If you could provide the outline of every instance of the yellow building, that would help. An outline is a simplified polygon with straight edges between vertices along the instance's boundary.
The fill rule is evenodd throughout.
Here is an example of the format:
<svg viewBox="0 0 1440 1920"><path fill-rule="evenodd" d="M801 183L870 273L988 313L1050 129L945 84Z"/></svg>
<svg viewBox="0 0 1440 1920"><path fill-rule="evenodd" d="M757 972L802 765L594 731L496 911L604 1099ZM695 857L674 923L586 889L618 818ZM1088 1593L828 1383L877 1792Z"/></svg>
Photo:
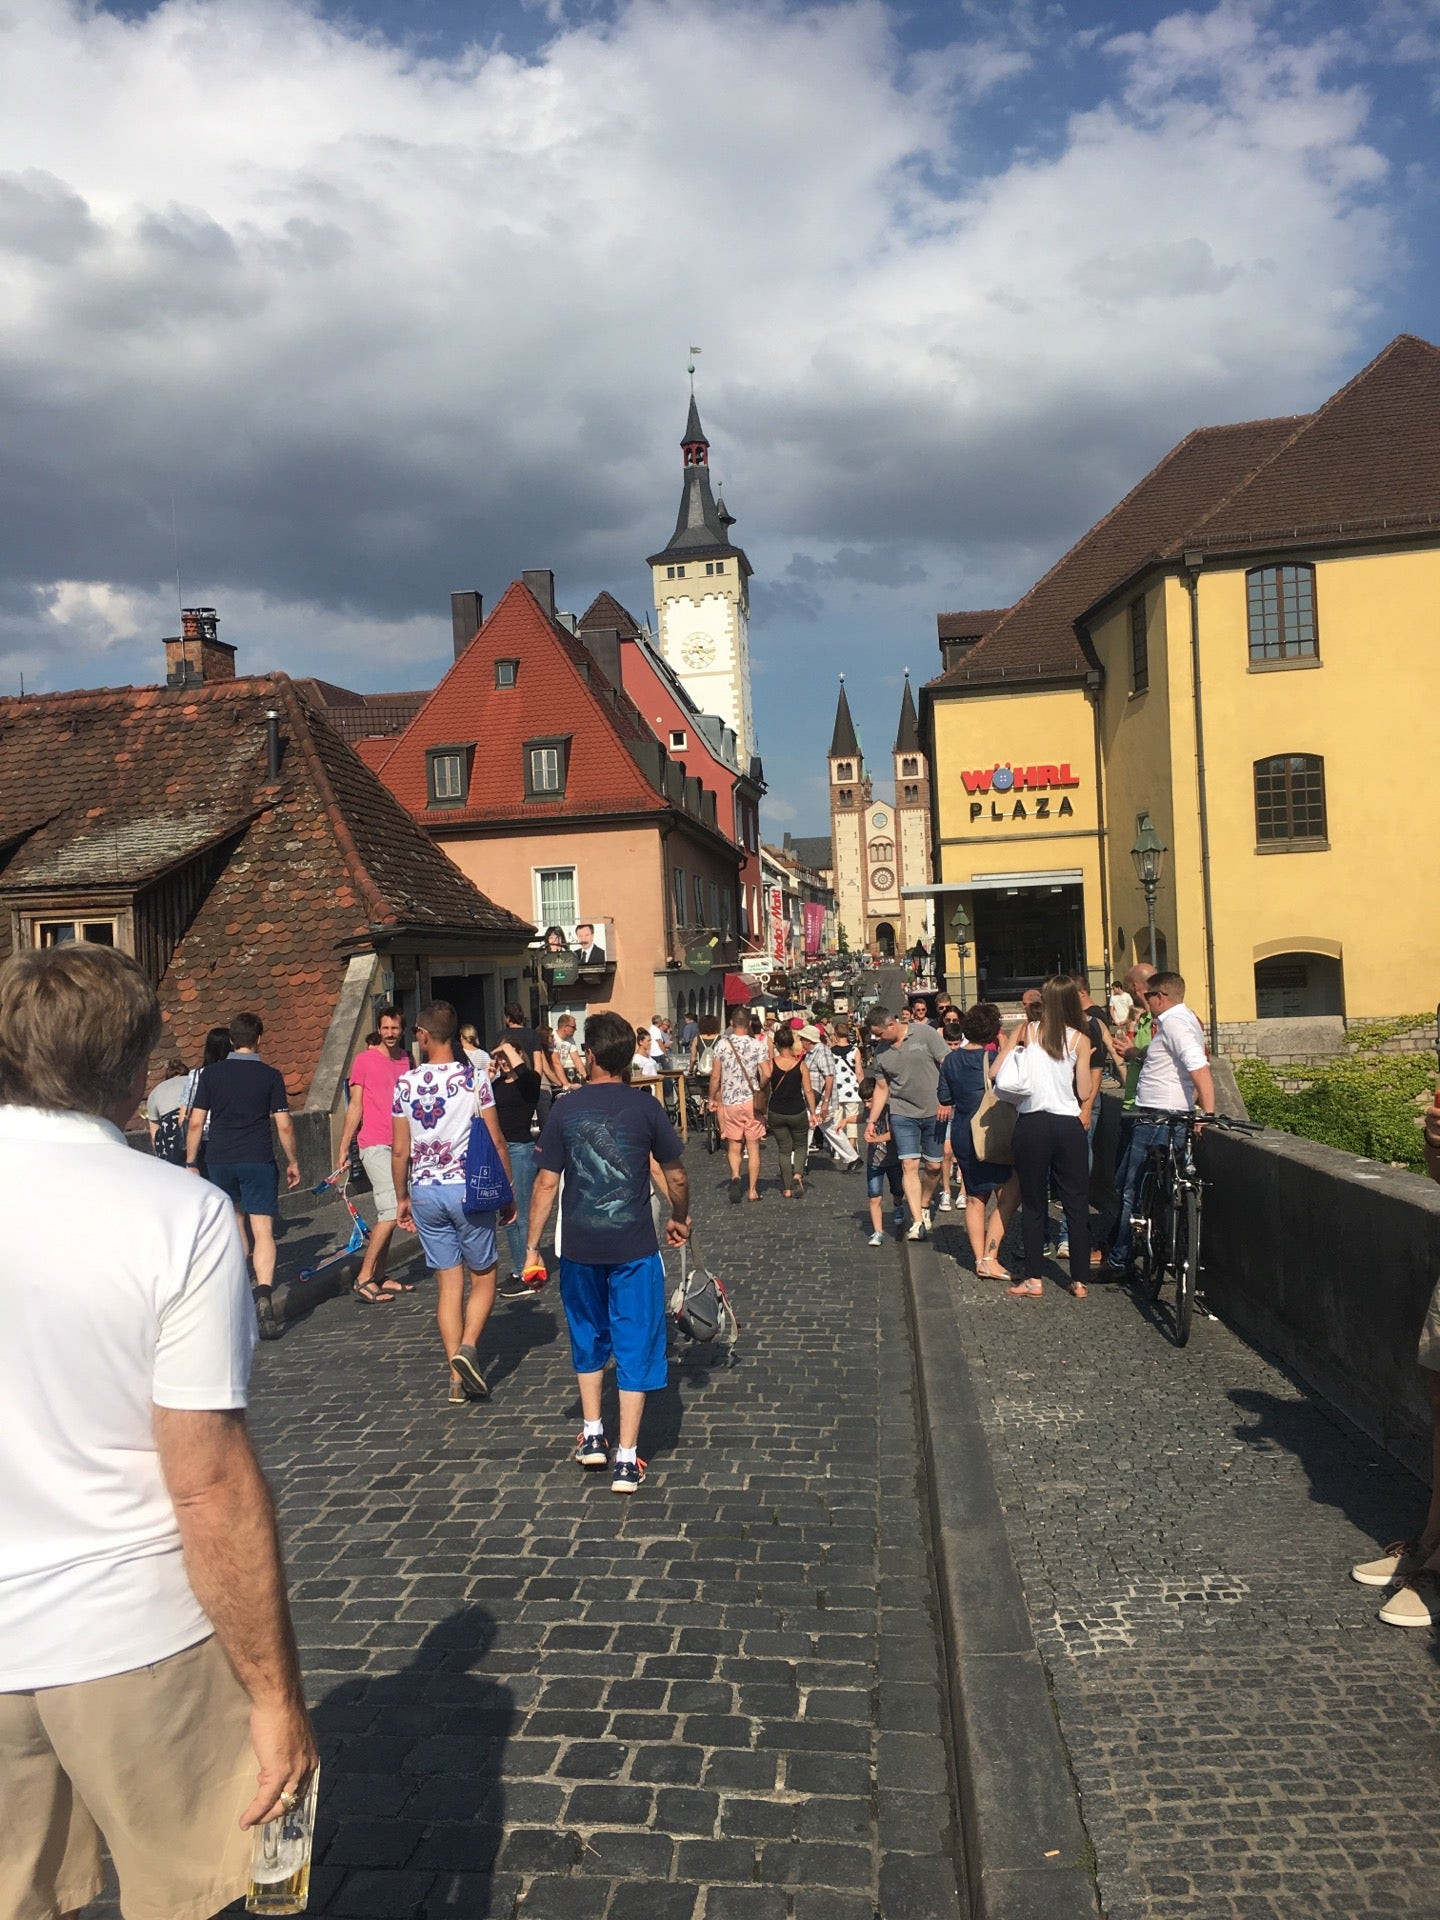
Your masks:
<svg viewBox="0 0 1440 1920"><path fill-rule="evenodd" d="M1403 335L1315 414L1198 430L1187 437L1011 609L939 617L944 672L922 691L933 783L937 933L946 933L958 900L971 921L966 988L1004 999L1054 969L1087 969L1095 988L1150 952L1146 902L1130 848L1146 816L1167 849L1154 904L1158 957L1187 975L1188 997L1223 1047L1251 1048L1276 1020L1323 1027L1434 1006L1440 994L1434 907L1440 856L1423 801L1412 811L1401 796L1424 785L1440 703L1440 349ZM953 939L945 952L947 979L960 980Z"/></svg>

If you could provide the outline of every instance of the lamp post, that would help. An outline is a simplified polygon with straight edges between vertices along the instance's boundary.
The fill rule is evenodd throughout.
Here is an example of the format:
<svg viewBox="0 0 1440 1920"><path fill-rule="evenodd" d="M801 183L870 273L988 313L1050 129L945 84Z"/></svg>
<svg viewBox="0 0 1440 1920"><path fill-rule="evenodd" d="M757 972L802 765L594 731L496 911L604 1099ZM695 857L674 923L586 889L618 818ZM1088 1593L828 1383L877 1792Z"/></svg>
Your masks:
<svg viewBox="0 0 1440 1920"><path fill-rule="evenodd" d="M949 923L952 936L955 942L959 966L959 998L963 1007L965 997L965 962L968 952L968 944L971 932L971 925L962 901L958 901Z"/></svg>
<svg viewBox="0 0 1440 1920"><path fill-rule="evenodd" d="M1137 837L1131 852L1136 872L1145 894L1148 930L1149 957L1152 968L1158 965L1155 922L1155 901L1168 849L1156 830L1147 811L1137 815Z"/></svg>

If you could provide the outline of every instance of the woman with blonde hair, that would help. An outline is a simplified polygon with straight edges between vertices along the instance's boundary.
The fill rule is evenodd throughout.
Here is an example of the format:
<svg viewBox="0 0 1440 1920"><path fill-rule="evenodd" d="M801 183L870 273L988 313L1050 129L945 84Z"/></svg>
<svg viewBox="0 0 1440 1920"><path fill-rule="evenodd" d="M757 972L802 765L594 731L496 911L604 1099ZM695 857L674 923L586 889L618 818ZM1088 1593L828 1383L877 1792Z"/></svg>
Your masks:
<svg viewBox="0 0 1440 1920"><path fill-rule="evenodd" d="M1012 1150L1020 1187L1025 1277L1008 1290L1018 1299L1041 1296L1048 1194L1052 1178L1063 1207L1069 1238L1070 1292L1075 1299L1086 1298L1089 1266L1088 1152L1080 1107L1094 1095L1097 1080L1078 989L1069 977L1055 976L1043 983L1039 1020L1020 1022L1003 1040L996 1070L997 1080L1013 1053L1023 1048L1026 1089L1019 1103Z"/></svg>

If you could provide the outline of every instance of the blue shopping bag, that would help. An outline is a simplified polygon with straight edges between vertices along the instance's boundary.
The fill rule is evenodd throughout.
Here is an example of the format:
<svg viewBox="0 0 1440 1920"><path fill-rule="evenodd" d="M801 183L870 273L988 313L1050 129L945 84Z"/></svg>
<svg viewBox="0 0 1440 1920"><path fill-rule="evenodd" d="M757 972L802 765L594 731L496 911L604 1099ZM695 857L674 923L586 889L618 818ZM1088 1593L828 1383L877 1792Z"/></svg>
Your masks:
<svg viewBox="0 0 1440 1920"><path fill-rule="evenodd" d="M465 1211L470 1212L488 1212L500 1210L514 1203L514 1192L487 1124L478 1109L471 1121L465 1161Z"/></svg>

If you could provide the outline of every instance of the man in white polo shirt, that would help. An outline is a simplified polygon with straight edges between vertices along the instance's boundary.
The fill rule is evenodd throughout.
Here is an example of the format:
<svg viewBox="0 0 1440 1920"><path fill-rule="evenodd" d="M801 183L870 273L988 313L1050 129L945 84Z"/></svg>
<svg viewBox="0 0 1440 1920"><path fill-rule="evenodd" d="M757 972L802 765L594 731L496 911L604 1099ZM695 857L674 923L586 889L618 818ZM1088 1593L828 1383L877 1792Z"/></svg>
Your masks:
<svg viewBox="0 0 1440 1920"><path fill-rule="evenodd" d="M101 1836L115 1864L125 1913L204 1920L247 1889L252 1828L299 1800L317 1760L302 1691L271 1501L245 1431L244 1408L256 1330L234 1211L219 1188L131 1150L119 1128L136 1112L160 1026L158 1001L138 965L113 949L78 945L17 954L0 971L0 1379L0 1916L71 1915L102 1892Z"/></svg>
<svg viewBox="0 0 1440 1920"><path fill-rule="evenodd" d="M1136 1087L1135 1108L1185 1114L1197 1109L1206 1116L1215 1113L1214 1083L1203 1028L1196 1014L1184 1004L1185 980L1175 972L1156 972L1144 983L1144 998L1154 1024ZM1115 1184L1123 1199L1107 1264L1122 1272L1128 1269L1131 1251L1131 1211L1149 1148L1165 1138L1166 1123L1136 1119Z"/></svg>

